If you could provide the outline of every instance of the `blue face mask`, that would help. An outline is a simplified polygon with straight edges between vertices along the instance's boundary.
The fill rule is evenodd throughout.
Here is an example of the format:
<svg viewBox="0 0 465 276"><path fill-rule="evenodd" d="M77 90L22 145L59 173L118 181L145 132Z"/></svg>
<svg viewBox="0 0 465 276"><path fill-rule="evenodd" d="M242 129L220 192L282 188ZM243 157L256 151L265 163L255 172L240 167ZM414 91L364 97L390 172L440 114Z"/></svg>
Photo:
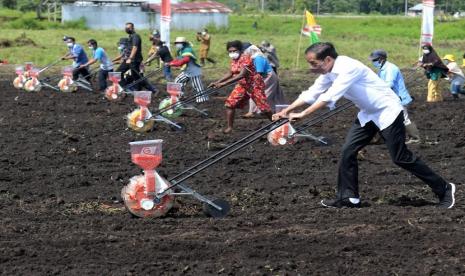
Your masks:
<svg viewBox="0 0 465 276"><path fill-rule="evenodd" d="M377 61L373 61L372 63L375 68L379 69L383 66L382 65L377 59Z"/></svg>

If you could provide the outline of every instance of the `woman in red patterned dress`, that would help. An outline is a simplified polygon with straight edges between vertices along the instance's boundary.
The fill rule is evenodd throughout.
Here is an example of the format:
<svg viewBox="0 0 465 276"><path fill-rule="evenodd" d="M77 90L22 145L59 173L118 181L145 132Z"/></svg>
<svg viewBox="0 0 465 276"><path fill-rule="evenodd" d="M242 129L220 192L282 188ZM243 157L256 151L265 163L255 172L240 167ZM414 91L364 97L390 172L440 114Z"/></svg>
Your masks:
<svg viewBox="0 0 465 276"><path fill-rule="evenodd" d="M234 82L238 81L233 90L228 97L225 103L226 110L227 128L222 131L225 133L230 133L233 129L235 109L238 108L244 108L248 102L249 98L253 100L258 108L271 120L271 110L266 98L264 91L265 84L261 75L256 72L253 61L249 55L242 54L242 43L236 40L227 43L226 48L231 59L231 65L230 70L224 77L217 81L210 84L208 87L219 88Z"/></svg>

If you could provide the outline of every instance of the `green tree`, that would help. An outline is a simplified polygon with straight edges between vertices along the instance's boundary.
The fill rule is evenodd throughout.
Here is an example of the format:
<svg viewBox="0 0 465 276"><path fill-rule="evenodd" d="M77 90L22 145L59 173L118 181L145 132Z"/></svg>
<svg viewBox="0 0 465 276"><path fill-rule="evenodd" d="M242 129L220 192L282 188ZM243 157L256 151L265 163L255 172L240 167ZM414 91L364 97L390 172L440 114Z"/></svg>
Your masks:
<svg viewBox="0 0 465 276"><path fill-rule="evenodd" d="M3 7L11 9L16 9L17 5L17 1L15 0L2 0L2 3Z"/></svg>

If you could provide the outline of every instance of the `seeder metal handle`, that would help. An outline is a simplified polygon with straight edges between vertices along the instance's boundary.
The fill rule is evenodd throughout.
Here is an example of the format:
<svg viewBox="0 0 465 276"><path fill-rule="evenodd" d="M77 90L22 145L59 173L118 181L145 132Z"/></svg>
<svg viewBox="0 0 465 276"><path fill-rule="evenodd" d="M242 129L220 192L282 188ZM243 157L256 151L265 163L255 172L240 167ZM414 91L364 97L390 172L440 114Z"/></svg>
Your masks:
<svg viewBox="0 0 465 276"><path fill-rule="evenodd" d="M220 88L208 88L194 95L190 96L186 98L181 101L177 101L176 103L169 105L163 108L156 111L155 114L158 115L163 113L167 111L184 105L189 104L195 101L197 97L202 96L208 96L213 94L221 89L225 88L237 83L238 82L235 82L228 84Z"/></svg>
<svg viewBox="0 0 465 276"><path fill-rule="evenodd" d="M62 59L60 58L55 61L45 66L45 67L38 71L39 74L46 70L62 61Z"/></svg>
<svg viewBox="0 0 465 276"><path fill-rule="evenodd" d="M162 68L157 68L149 73L143 76L142 76L137 72L136 72L139 76L140 78L137 80L124 86L123 89L124 90L130 89L131 88L144 81L153 76L162 70ZM132 94L132 92L127 92L125 91L126 94Z"/></svg>
<svg viewBox="0 0 465 276"><path fill-rule="evenodd" d="M257 140L262 136L289 122L289 120L283 118L270 123L244 137L218 152L176 175L168 180L172 184L161 192L156 195L156 197L161 198L167 194L171 189L179 185L184 181L232 154ZM297 128L297 133L326 120L340 112L353 106L352 102L346 102L346 103L332 110L326 112L316 117L310 119L301 124L301 126Z"/></svg>
<svg viewBox="0 0 465 276"><path fill-rule="evenodd" d="M270 123L246 136L232 144L227 147L195 165L187 169L175 176L168 180L172 185L168 187L163 191L156 196L158 197L162 197L167 194L169 190L177 186L184 181L200 172L221 160L226 157L232 154L257 140L264 135L284 124L288 122L288 119L281 119Z"/></svg>

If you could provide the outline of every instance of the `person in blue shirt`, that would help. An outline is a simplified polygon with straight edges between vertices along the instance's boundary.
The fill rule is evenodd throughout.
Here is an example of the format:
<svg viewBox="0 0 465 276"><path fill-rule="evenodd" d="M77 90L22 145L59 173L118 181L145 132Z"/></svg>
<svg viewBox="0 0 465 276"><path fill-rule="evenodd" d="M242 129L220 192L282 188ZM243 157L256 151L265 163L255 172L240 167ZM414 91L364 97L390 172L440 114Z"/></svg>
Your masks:
<svg viewBox="0 0 465 276"><path fill-rule="evenodd" d="M89 49L93 52L92 59L86 63L79 66L82 68L87 68L91 65L97 62L100 62L100 68L98 74L99 91L104 91L107 87L107 83L108 73L113 71L113 63L108 57L104 49L100 47L98 47L98 43L95 39L91 39L87 42Z"/></svg>
<svg viewBox="0 0 465 276"><path fill-rule="evenodd" d="M420 142L420 135L415 123L410 120L407 110L407 106L414 101L410 95L405 85L403 76L399 68L394 64L387 61L387 53L384 49L379 49L372 52L369 57L373 65L377 70L378 76L388 84L391 89L395 92L400 99L403 107L404 123L409 140L407 140L405 144L416 143Z"/></svg>
<svg viewBox="0 0 465 276"><path fill-rule="evenodd" d="M91 77L89 72L88 67L81 67L82 64L86 64L88 62L88 58L86 53L81 45L77 44L74 37L69 37L65 36L63 40L65 41L69 51L66 55L62 57L62 60L73 60L73 80L78 80L80 75L86 80L90 83Z"/></svg>
<svg viewBox="0 0 465 276"><path fill-rule="evenodd" d="M249 45L244 51L244 53L250 55L256 68L256 72L260 74L264 80L265 86L265 94L267 98L267 101L271 108L272 112L276 112L275 106L285 104L285 100L284 95L279 83L279 79L272 67L272 66L266 57L258 47L254 45ZM250 118L255 116L255 114L260 113L260 111L251 99L249 102L249 112L243 115L244 118Z"/></svg>

